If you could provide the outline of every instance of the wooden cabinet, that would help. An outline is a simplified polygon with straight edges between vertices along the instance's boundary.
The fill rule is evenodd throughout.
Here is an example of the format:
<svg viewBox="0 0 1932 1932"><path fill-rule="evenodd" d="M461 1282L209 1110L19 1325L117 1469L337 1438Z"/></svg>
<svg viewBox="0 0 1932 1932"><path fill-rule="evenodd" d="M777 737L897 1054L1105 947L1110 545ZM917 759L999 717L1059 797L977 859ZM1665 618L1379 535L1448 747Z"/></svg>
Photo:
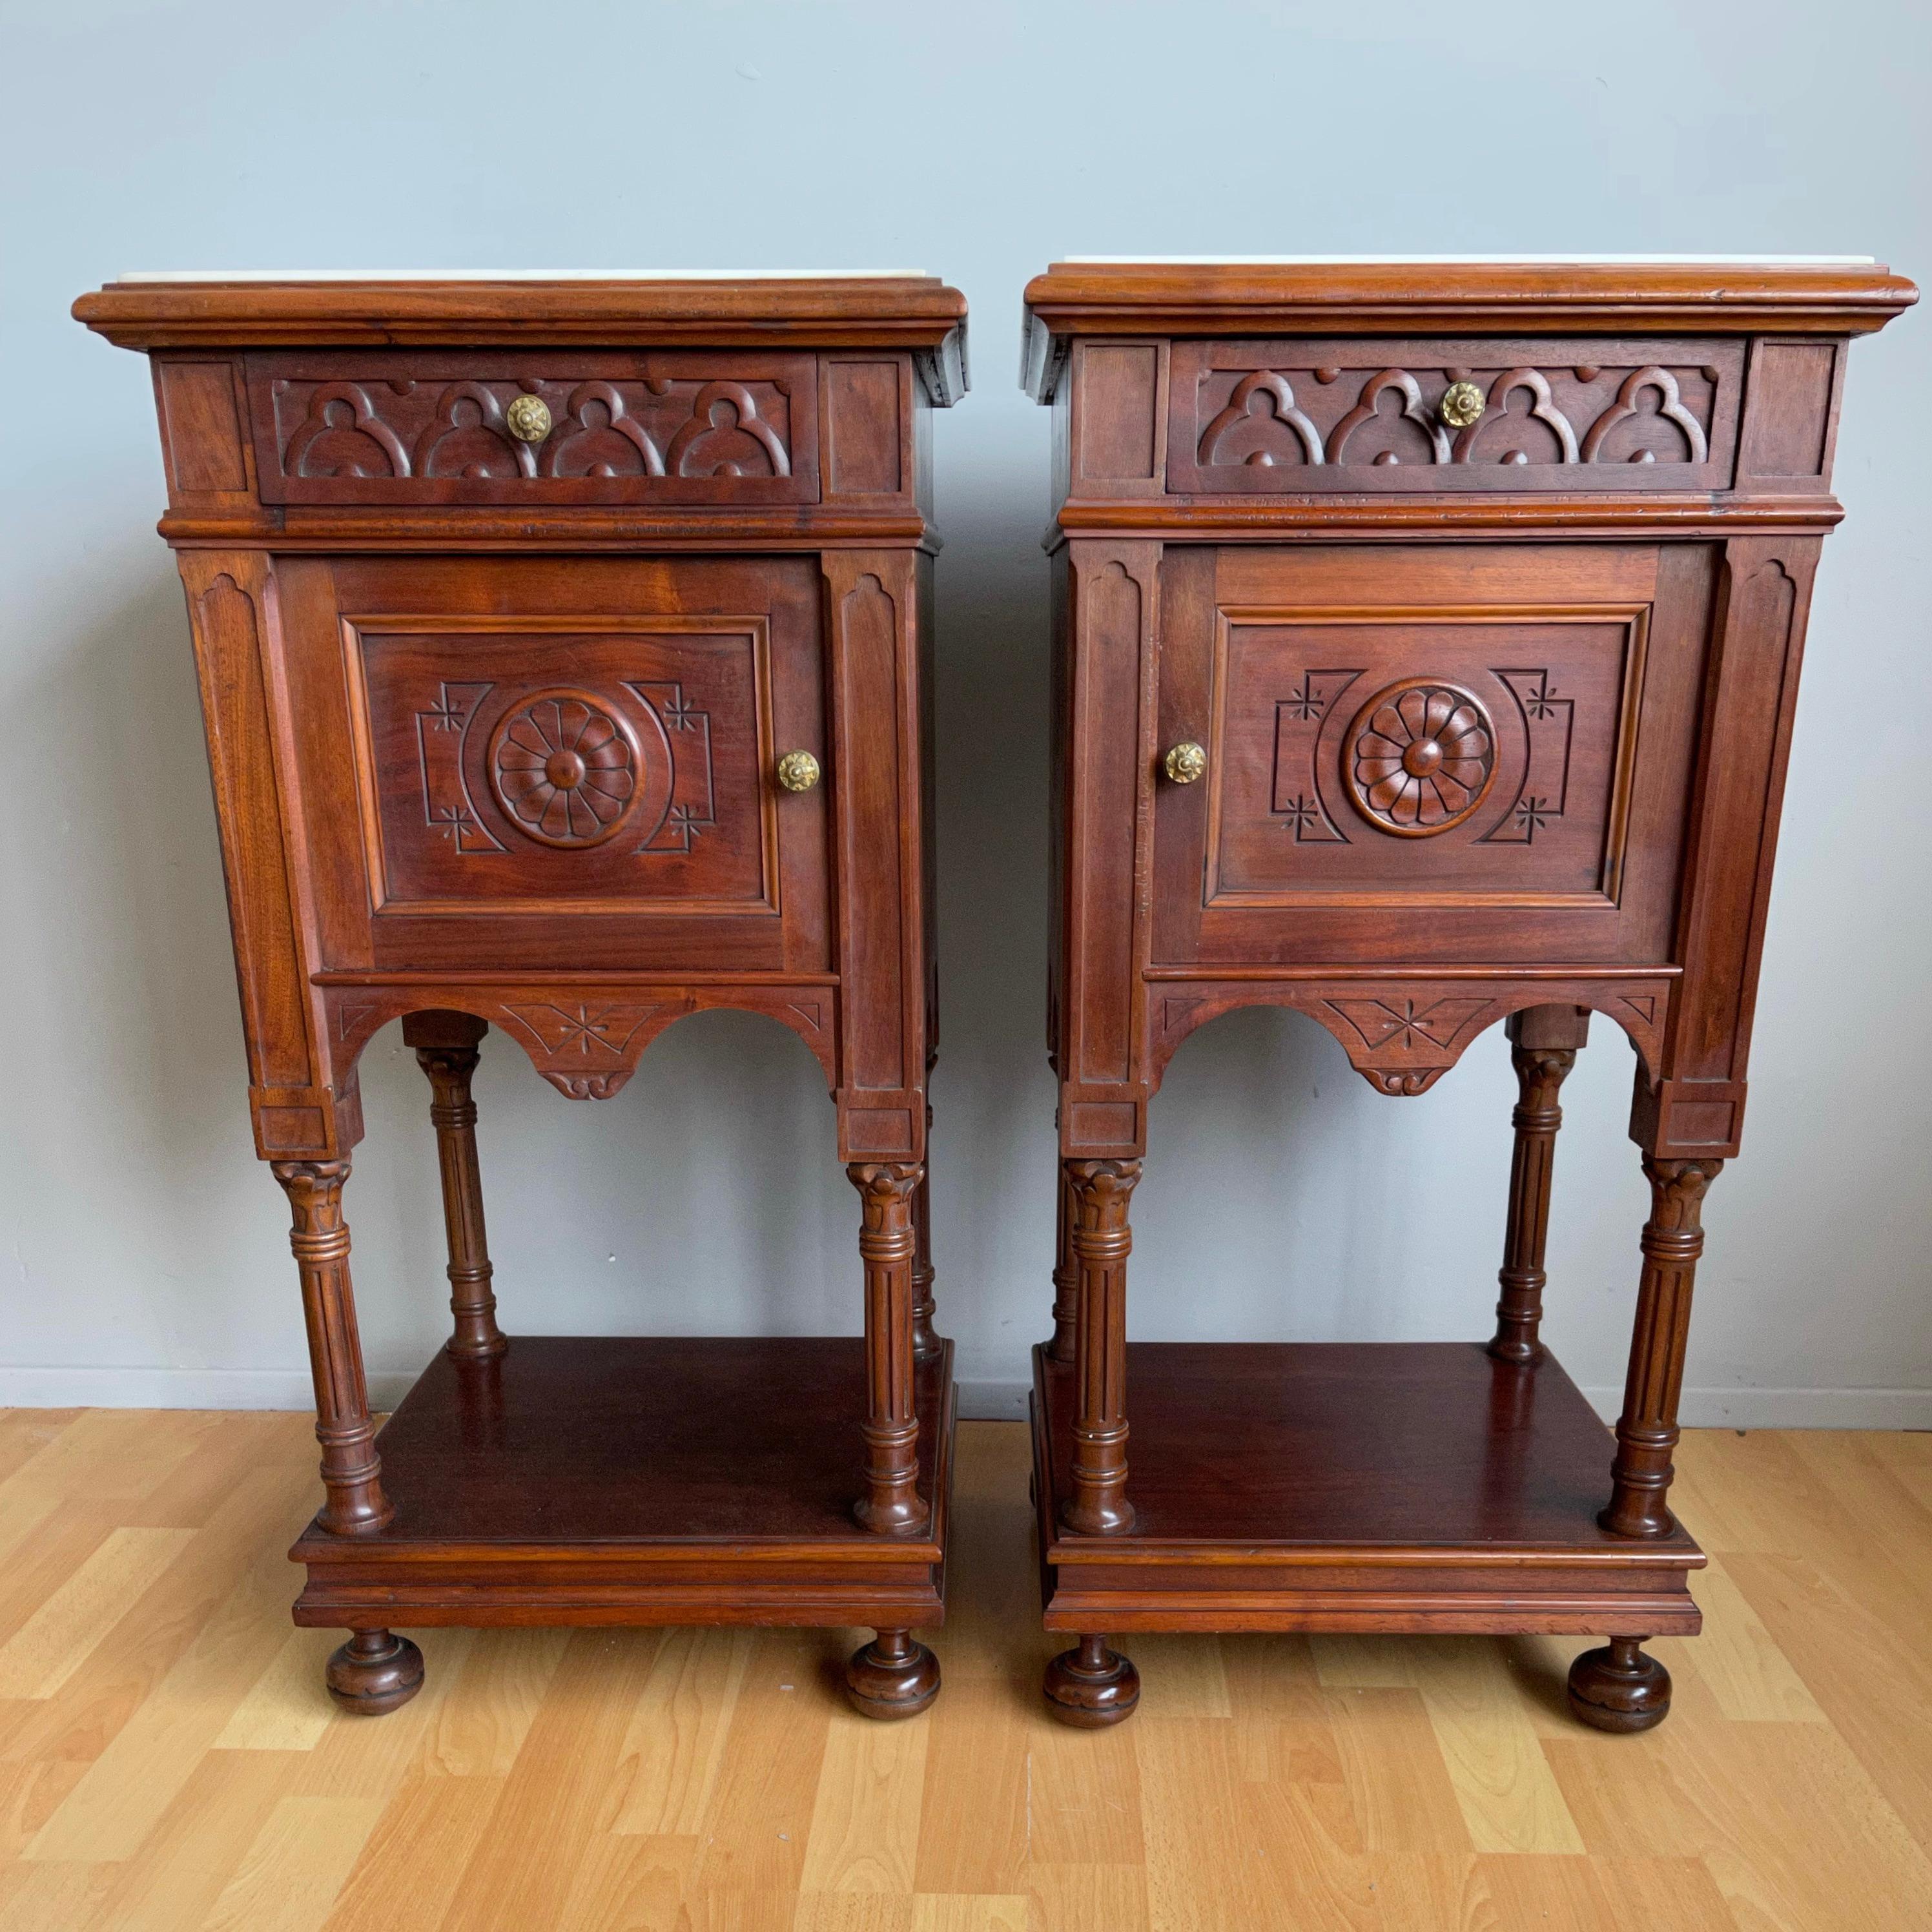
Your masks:
<svg viewBox="0 0 1932 1932"><path fill-rule="evenodd" d="M1138 1680L1106 1636L1133 1630L1563 1632L1607 1636L1572 1668L1571 1708L1603 1729L1642 1730L1667 1711L1669 1677L1641 1643L1699 1628L1687 1577L1704 1559L1666 1506L1702 1196L1739 1142L1753 1004L1805 616L1821 539L1840 516L1829 472L1847 345L1916 299L1911 284L1865 261L1774 263L1061 263L1030 284L1025 383L1055 411L1054 934L1049 1022L1064 1164L1054 1339L1036 1351L1033 1420L1046 1625L1078 1639L1047 1671L1048 1697L1072 1722L1109 1723L1134 1708ZM1382 1093L1422 1093L1488 1028L1504 1022L1519 1084L1496 1334L1486 1345L1177 1346L1126 1341L1129 1205L1146 1150L1148 1106L1178 1044L1218 1014L1258 1003L1306 1012ZM1538 1338L1558 1096L1594 1013L1626 1036L1636 1060L1631 1127L1649 1183L1628 1384L1613 1440Z"/></svg>
<svg viewBox="0 0 1932 1932"><path fill-rule="evenodd" d="M935 1032L931 880L928 415L963 390L964 302L937 280L859 277L696 280L128 280L80 299L79 319L152 361L170 498L161 533L176 548L191 617L227 878L257 1147L287 1193L314 1371L325 1503L292 1552L308 1570L296 1620L352 1632L328 1667L338 1700L366 1713L394 1708L421 1684L422 1657L396 1625L721 1622L872 1627L848 1672L854 1702L873 1716L910 1715L937 1694L938 1664L910 1632L941 1622L952 1416L950 1345L935 1336L926 1205L926 1081ZM838 1154L860 1196L863 1340L506 1339L497 1322L470 1078L492 1025L573 1100L615 1093L652 1039L682 1015L717 1006L752 1010L792 1029L818 1058L836 1105ZM448 1237L452 1339L379 1435L368 1411L350 1276L344 1190L362 1128L356 1064L368 1040L398 1017L430 1083ZM506 1314L543 1284L506 1284Z"/></svg>

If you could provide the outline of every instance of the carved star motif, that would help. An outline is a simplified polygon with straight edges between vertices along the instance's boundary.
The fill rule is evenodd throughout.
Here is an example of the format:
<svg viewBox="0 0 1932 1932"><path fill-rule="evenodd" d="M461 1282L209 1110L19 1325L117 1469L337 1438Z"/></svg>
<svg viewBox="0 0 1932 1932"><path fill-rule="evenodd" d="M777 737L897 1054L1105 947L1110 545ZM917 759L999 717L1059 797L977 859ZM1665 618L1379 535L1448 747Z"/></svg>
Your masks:
<svg viewBox="0 0 1932 1932"><path fill-rule="evenodd" d="M608 1036L612 1017L606 1012L592 1016L584 1006L580 1005L574 1016L560 1008L553 1008L560 1021L558 1041L553 1052L560 1054L574 1047L587 1058L593 1044L609 1051L617 1051Z"/></svg>
<svg viewBox="0 0 1932 1932"><path fill-rule="evenodd" d="M1298 794L1281 808L1281 815L1293 826L1298 842L1322 824L1322 816L1318 804L1302 795Z"/></svg>
<svg viewBox="0 0 1932 1932"><path fill-rule="evenodd" d="M1547 671L1541 674L1538 686L1524 694L1523 703L1529 716L1540 720L1545 719L1553 715L1557 695L1550 686Z"/></svg>
<svg viewBox="0 0 1932 1932"><path fill-rule="evenodd" d="M1394 1034L1400 1036L1402 1046L1413 1046L1418 1036L1434 1041L1429 1013L1433 1008L1418 1014L1412 999L1405 999L1400 1014L1386 1002L1381 1003L1395 1021Z"/></svg>
<svg viewBox="0 0 1932 1932"><path fill-rule="evenodd" d="M1305 721L1318 718L1324 713L1328 700L1315 689L1312 684L1312 673L1305 673L1300 688L1283 702L1295 718Z"/></svg>
<svg viewBox="0 0 1932 1932"><path fill-rule="evenodd" d="M431 820L437 830L454 843L459 850L463 849L463 834L474 826L475 821L471 814L460 806L448 806L434 808Z"/></svg>
<svg viewBox="0 0 1932 1932"><path fill-rule="evenodd" d="M1533 843L1536 832L1546 826L1557 814L1548 798L1526 796L1520 800L1514 811L1514 820L1517 827L1524 832L1526 842Z"/></svg>

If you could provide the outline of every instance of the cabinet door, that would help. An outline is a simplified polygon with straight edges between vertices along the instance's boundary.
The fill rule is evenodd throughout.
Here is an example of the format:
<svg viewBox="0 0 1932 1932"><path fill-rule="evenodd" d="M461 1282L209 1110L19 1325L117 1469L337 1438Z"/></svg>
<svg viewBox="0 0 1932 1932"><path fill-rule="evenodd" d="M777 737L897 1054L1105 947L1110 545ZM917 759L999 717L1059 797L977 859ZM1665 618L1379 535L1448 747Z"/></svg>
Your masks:
<svg viewBox="0 0 1932 1932"><path fill-rule="evenodd" d="M1168 550L1163 566L1159 700L1162 747L1194 740L1208 753L1202 782L1156 784L1154 964L1661 964L1670 960L1677 875L1696 736L1714 567L1708 546L1606 544Z"/></svg>
<svg viewBox="0 0 1932 1932"><path fill-rule="evenodd" d="M316 910L327 966L406 969L823 970L827 967L827 786L792 794L776 783L776 760L793 749L827 760L817 566L812 559L283 559L274 571L302 823L323 890Z"/></svg>

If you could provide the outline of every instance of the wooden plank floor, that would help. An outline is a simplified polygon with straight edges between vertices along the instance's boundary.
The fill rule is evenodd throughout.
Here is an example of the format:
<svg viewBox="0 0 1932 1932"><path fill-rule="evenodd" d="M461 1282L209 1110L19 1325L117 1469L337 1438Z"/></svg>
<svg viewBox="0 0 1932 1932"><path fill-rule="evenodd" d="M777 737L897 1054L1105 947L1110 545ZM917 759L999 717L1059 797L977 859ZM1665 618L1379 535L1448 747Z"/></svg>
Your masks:
<svg viewBox="0 0 1932 1932"><path fill-rule="evenodd" d="M1272 1928L1626 1932L1912 1932L1932 1916L1932 1436L1702 1432L1684 1441L1677 1498L1714 1562L1696 1584L1707 1634L1657 1646L1677 1679L1676 1710L1658 1732L1617 1739L1577 1728L1561 1706L1570 1640L1139 1638L1143 1709L1128 1726L1097 1735L1063 1730L1042 1714L1022 1427L962 1426L951 1624L936 1637L946 1688L927 1718L881 1726L848 1713L836 1688L847 1634L809 1632L420 1632L429 1681L416 1702L377 1721L336 1714L320 1683L334 1632L296 1632L286 1618L297 1579L282 1553L315 1499L309 1420L278 1414L0 1412L0 1928L256 1932L725 1930L1021 1932Z"/></svg>

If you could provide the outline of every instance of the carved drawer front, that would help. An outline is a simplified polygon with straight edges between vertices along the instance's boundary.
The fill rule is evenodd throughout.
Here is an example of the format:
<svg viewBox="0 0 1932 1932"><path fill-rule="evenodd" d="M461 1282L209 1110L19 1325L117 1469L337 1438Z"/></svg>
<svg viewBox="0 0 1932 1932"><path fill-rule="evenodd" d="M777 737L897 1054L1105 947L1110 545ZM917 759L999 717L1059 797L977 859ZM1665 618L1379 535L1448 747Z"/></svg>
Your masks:
<svg viewBox="0 0 1932 1932"><path fill-rule="evenodd" d="M819 494L816 361L812 356L686 352L580 353L513 350L494 353L301 352L257 354L248 358L248 391L260 493L264 502L290 504L567 504L764 505L817 502Z"/></svg>
<svg viewBox="0 0 1932 1932"><path fill-rule="evenodd" d="M1178 494L1721 490L1732 482L1744 363L1744 344L1724 339L1627 341L1572 340L1190 341L1173 346L1167 487Z"/></svg>
<svg viewBox="0 0 1932 1932"><path fill-rule="evenodd" d="M335 875L367 878L368 916L344 924L331 963L572 964L674 959L693 966L796 965L823 956L826 854L825 784L793 793L778 782L778 760L788 751L828 759L819 670L815 571L802 560L755 571L744 565L440 561L340 566L290 559L280 572L294 656L295 712L308 726L307 813L310 838L341 848ZM331 671L340 696L340 730L324 728Z"/></svg>
<svg viewBox="0 0 1932 1932"><path fill-rule="evenodd" d="M1539 958L1664 962L1695 716L1710 566L1705 551L1622 547L1458 552L1442 549L1194 554L1178 560L1161 664L1163 739L1205 748L1205 783L1159 784L1156 840L1163 884L1156 934L1158 958L1320 958L1324 944L1357 960Z"/></svg>

